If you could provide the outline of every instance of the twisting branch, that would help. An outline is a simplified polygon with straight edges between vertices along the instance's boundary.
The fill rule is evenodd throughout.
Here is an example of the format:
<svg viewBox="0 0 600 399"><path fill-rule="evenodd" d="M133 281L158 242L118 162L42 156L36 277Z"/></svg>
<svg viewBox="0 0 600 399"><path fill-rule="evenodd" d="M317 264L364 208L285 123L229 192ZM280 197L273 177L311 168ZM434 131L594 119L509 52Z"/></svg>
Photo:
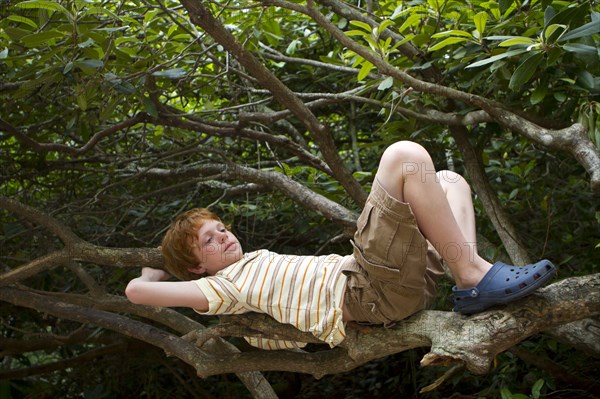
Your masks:
<svg viewBox="0 0 600 399"><path fill-rule="evenodd" d="M12 199L0 195L0 208L4 208L10 212L28 220L35 224L42 226L46 228L61 239L65 245L69 245L84 242L80 238L71 231L71 229L57 221L56 219L36 209Z"/></svg>
<svg viewBox="0 0 600 399"><path fill-rule="evenodd" d="M144 113L140 113L135 116L94 134L87 143L80 147L72 147L67 145L54 143L40 143L34 140L27 135L0 118L0 129L5 131L34 151L41 152L55 151L78 156L83 154L93 149L100 140L142 122L146 122L153 119Z"/></svg>
<svg viewBox="0 0 600 399"><path fill-rule="evenodd" d="M163 179L174 178L194 178L200 176L217 176L221 179L230 180L239 180L265 186L269 186L280 191L290 198L308 209L315 210L330 220L341 224L352 232L355 228L357 215L335 202L309 189L303 185L280 173L255 169L233 164L204 164L200 166L168 170L157 168L145 169L143 172L145 176Z"/></svg>
<svg viewBox="0 0 600 399"><path fill-rule="evenodd" d="M350 196L358 205L362 206L366 200L367 194L341 160L329 129L319 121L317 117L308 109L302 101L251 53L245 49L242 45L211 13L201 2L189 0L180 0L189 13L192 22L203 29L214 39L232 54L253 76L264 87L270 90L274 97L304 123L314 140L319 146L324 159L332 170L333 174L346 190Z"/></svg>
<svg viewBox="0 0 600 399"><path fill-rule="evenodd" d="M377 67L380 73L394 78L417 91L440 96L453 100L479 107L492 116L499 124L532 140L547 147L568 152L584 167L591 177L591 187L594 192L600 193L600 153L586 135L583 126L577 123L569 127L558 130L547 129L539 126L520 116L504 108L502 104L479 96L436 84L420 80L386 62L382 56L355 42L323 15L316 8L313 0L308 0L306 8L295 4L294 9L299 10L309 16L322 27L334 36L339 42Z"/></svg>

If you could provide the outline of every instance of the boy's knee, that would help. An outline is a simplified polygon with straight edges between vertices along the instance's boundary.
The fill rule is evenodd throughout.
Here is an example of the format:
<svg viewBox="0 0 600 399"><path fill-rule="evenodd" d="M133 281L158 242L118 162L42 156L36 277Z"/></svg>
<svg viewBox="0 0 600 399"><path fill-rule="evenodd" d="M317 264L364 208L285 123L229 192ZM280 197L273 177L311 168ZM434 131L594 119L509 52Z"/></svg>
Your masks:
<svg viewBox="0 0 600 399"><path fill-rule="evenodd" d="M466 180L459 174L455 172L448 170L441 170L436 173L436 175L439 181L442 186L447 191L448 188L453 187L465 190L470 190L470 186Z"/></svg>
<svg viewBox="0 0 600 399"><path fill-rule="evenodd" d="M399 141L389 146L384 152L381 159L382 163L390 163L398 166L402 166L403 172L407 174L420 172L424 167L432 162L429 154L425 148L419 144L411 141Z"/></svg>

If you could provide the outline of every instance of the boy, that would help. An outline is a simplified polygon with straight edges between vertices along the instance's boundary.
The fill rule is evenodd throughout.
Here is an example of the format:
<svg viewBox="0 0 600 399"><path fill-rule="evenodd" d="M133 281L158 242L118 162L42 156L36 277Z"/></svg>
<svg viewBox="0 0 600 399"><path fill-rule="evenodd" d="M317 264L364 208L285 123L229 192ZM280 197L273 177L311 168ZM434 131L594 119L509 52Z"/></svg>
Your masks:
<svg viewBox="0 0 600 399"><path fill-rule="evenodd" d="M126 296L134 303L158 306L185 306L203 314L233 314L253 311L267 313L282 323L288 323L305 332L310 332L333 347L344 339L344 321L357 321L388 326L430 305L435 295L436 282L443 273L441 259L445 260L456 282L453 292L456 311L466 314L476 313L495 305L511 302L528 295L546 283L556 270L547 259L524 267L509 266L499 262L492 265L477 254L475 220L469 185L460 175L449 171L435 172L432 160L424 147L412 142L402 141L392 145L384 152L367 202L358 220L353 245L353 255L303 256L281 255L265 250L244 254L238 241L217 216L205 209L194 209L178 217L165 236L162 245L167 270L179 279L192 281L166 282L170 275L163 270L144 268L141 276L132 280L126 288ZM303 347L302 343L252 338L246 338L252 345L267 349Z"/></svg>

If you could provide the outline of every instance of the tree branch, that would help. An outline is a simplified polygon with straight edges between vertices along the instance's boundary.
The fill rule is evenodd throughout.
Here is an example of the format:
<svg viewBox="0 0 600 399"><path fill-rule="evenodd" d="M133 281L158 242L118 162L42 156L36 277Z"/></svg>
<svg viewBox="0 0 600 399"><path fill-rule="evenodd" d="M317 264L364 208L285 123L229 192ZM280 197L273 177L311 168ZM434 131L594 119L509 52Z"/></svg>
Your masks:
<svg viewBox="0 0 600 399"><path fill-rule="evenodd" d="M540 290L536 294L497 310L490 310L467 318L456 313L435 311L423 311L389 328L359 326L353 323L348 326L346 340L337 348L314 353L276 352L243 353L230 358L221 358L212 369L199 371L217 374L240 370L277 370L309 373L318 378L326 374L348 371L371 360L413 348L431 346L431 350L420 363L424 366L463 362L472 373L482 374L487 372L495 356L534 334L554 326L600 314L600 273L590 276L569 278ZM310 334L278 327L278 323L272 320L270 325L261 326L254 315L247 324L253 330L273 331L277 328L277 337L302 341L311 341ZM244 330L228 329L243 335Z"/></svg>
<svg viewBox="0 0 600 399"><path fill-rule="evenodd" d="M12 213L28 220L35 224L45 227L51 232L58 236L62 240L65 245L70 245L83 242L83 240L73 233L71 229L57 221L56 219L36 209L12 199L0 195L0 208L4 208Z"/></svg>
<svg viewBox="0 0 600 399"><path fill-rule="evenodd" d="M330 220L340 224L354 232L357 215L335 202L314 192L303 185L280 173L255 169L233 164L205 164L198 167L182 168L171 170L153 168L144 170L144 175L165 178L176 178L218 175L220 179L233 180L239 180L266 186L270 186L280 191L299 204L311 210L315 210Z"/></svg>
<svg viewBox="0 0 600 399"><path fill-rule="evenodd" d="M271 91L275 98L303 122L320 148L324 158L336 178L342 185L357 204L361 207L366 200L366 192L347 169L337 153L337 149L328 128L322 124L297 96L257 59L241 45L237 39L218 21L202 3L190 0L180 0L190 14L190 18L193 23L202 28L236 58L257 80L261 85Z"/></svg>
<svg viewBox="0 0 600 399"><path fill-rule="evenodd" d="M330 33L342 44L361 56L377 67L380 73L394 78L402 82L416 91L437 95L479 107L493 117L499 124L532 140L547 147L569 152L586 170L590 174L592 191L600 194L600 153L587 136L582 125L576 123L569 127L558 130L546 129L535 124L525 118L507 110L501 104L477 95L467 93L454 89L420 80L386 62L384 58L367 48L355 42L347 36L336 26L321 14L315 6L313 1L309 0L306 7L297 6L293 7L302 11Z"/></svg>
<svg viewBox="0 0 600 399"><path fill-rule="evenodd" d="M69 154L77 156L85 153L93 149L100 140L139 123L146 122L151 119L146 113L138 113L137 115L94 134L87 143L80 147L73 147L66 145L54 143L40 143L34 140L27 135L0 118L0 130L4 130L8 133L13 136L19 141L34 151L41 152L55 151Z"/></svg>
<svg viewBox="0 0 600 399"><path fill-rule="evenodd" d="M483 205L485 210L513 263L522 265L531 263L530 257L526 248L520 240L516 228L502 207L497 196L490 183L485 173L480 157L469 142L466 128L458 126L452 126L450 131L459 149L463 155L466 169L468 174L477 194Z"/></svg>
<svg viewBox="0 0 600 399"><path fill-rule="evenodd" d="M46 312L60 318L86 323L91 323L143 341L162 349L169 355L175 356L187 363L195 367L203 363L210 363L212 356L184 340L148 325L140 322L131 320L126 317L90 308L83 308L62 302L52 300L48 297L9 288L0 288L0 298L15 305L27 307ZM249 374L244 373L240 377L247 386L256 397L269 398L275 398L274 392L269 393L269 385L257 380L255 373Z"/></svg>

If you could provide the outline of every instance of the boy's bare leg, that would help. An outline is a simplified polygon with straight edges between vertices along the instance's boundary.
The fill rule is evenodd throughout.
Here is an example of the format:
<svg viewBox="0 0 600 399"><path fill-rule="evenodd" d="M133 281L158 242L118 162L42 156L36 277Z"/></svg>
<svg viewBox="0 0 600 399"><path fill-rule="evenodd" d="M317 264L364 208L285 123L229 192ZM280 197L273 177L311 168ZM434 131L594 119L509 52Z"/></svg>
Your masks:
<svg viewBox="0 0 600 399"><path fill-rule="evenodd" d="M471 188L465 179L460 175L454 172L447 170L437 171L436 174L447 199L453 215L466 240L474 253L477 253L477 239L475 215L472 199Z"/></svg>
<svg viewBox="0 0 600 399"><path fill-rule="evenodd" d="M389 194L398 200L410 204L418 225L423 234L434 246L447 263L451 270L458 288L474 287L491 268L491 264L479 256L476 250L476 239L473 209L468 184L458 175L451 172L437 174L430 156L423 147L413 142L404 141L393 144L383 154L376 177Z"/></svg>

